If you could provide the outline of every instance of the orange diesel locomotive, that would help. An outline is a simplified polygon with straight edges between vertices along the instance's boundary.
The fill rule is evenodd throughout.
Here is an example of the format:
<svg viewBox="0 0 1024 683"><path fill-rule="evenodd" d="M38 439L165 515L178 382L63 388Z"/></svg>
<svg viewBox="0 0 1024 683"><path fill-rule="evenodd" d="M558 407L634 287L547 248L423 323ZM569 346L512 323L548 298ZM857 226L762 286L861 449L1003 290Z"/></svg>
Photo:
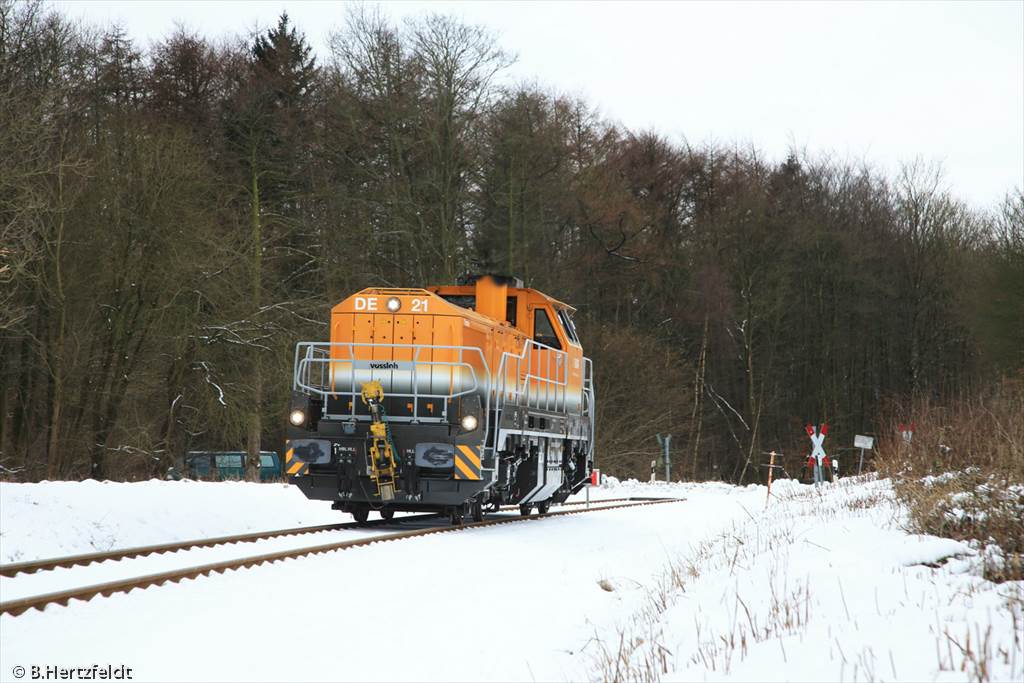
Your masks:
<svg viewBox="0 0 1024 683"><path fill-rule="evenodd" d="M471 278L464 284L413 289L368 288L339 303L331 312L331 342L300 342L296 349L285 468L289 478L308 498L333 501L333 506L365 522L373 509L387 520L397 511L446 512L454 525L469 515L475 520L505 504L517 504L524 515L536 507L541 513L581 488L590 475L593 460L594 398L591 361L585 357L570 316L574 309L512 278L488 275Z"/></svg>

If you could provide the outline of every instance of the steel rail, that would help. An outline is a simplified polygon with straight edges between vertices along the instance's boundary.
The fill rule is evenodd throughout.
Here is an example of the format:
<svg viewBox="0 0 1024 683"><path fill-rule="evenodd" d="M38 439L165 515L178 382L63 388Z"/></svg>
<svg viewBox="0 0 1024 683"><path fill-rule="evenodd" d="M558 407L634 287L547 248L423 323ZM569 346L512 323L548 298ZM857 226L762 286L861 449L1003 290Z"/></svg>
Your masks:
<svg viewBox="0 0 1024 683"><path fill-rule="evenodd" d="M41 610L51 604L68 605L70 600L76 599L87 601L98 595L106 597L120 593L127 593L136 588L142 589L168 582L179 582L184 579L188 579L290 559L365 546L372 544L491 526L541 520L552 517L679 502L686 499L663 499L623 503L615 505L558 511L544 514L473 522L457 526L447 526L331 543L290 550L279 551L219 562L165 571L134 578L113 581L2 602L0 602L0 614L19 615L32 608Z"/></svg>

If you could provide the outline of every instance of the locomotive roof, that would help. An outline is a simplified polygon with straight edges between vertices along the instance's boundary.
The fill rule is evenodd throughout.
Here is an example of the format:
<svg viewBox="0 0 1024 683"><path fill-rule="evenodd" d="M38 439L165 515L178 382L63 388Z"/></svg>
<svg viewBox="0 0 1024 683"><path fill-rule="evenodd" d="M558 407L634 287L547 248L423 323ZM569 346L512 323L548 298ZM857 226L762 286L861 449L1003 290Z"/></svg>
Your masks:
<svg viewBox="0 0 1024 683"><path fill-rule="evenodd" d="M576 312L576 308L566 303L556 299L537 289L526 287L508 287L508 293L519 293L536 294L543 298L549 303L558 308L565 309L572 312ZM436 293L442 290L464 290L473 291L474 285L448 285L429 285L426 289L432 293ZM407 291L421 291L419 290L385 290L390 292Z"/></svg>
<svg viewBox="0 0 1024 683"><path fill-rule="evenodd" d="M349 298L361 295L390 296L403 296L430 295L440 297L444 294L472 294L475 290L475 285L430 285L426 288L403 288L369 287L353 294ZM508 287L509 294L516 293L534 294L542 298L557 309L575 312L575 308L544 293L539 290L531 288L520 288ZM493 323L492 319L472 309L466 309L445 300L446 305L459 309L461 314L477 320L482 323ZM332 311L338 309L344 305L348 298L332 307Z"/></svg>

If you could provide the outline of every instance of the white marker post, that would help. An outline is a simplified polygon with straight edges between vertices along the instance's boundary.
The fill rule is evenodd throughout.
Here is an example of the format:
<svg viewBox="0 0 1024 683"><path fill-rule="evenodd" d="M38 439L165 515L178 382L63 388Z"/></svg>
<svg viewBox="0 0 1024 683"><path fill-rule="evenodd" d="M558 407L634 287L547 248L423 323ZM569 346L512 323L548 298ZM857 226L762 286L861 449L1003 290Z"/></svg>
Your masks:
<svg viewBox="0 0 1024 683"><path fill-rule="evenodd" d="M858 476L861 475L863 466L864 454L864 450L873 450L873 437L862 435L855 435L854 447L860 449L860 458L858 470Z"/></svg>

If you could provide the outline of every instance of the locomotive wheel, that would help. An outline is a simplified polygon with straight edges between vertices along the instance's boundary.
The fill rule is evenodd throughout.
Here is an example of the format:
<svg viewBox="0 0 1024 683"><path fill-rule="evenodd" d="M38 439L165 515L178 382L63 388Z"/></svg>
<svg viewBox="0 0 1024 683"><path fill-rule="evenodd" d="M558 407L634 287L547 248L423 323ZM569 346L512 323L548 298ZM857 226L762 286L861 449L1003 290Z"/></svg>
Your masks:
<svg viewBox="0 0 1024 683"><path fill-rule="evenodd" d="M539 514L547 514L549 509L550 503L548 500L537 505L537 510Z"/></svg>
<svg viewBox="0 0 1024 683"><path fill-rule="evenodd" d="M450 510L449 515L450 522L452 526L457 526L462 525L463 521L463 512L461 507L455 507Z"/></svg>
<svg viewBox="0 0 1024 683"><path fill-rule="evenodd" d="M522 504L519 506L520 514L523 516L529 516L533 505L527 504Z"/></svg>
<svg viewBox="0 0 1024 683"><path fill-rule="evenodd" d="M380 510L380 514L381 518L387 521L391 521L394 517L395 512L394 509L388 508L384 508Z"/></svg>
<svg viewBox="0 0 1024 683"><path fill-rule="evenodd" d="M360 524L363 524L367 522L369 515L369 508L364 506L360 506L362 507L352 508L351 513L356 522Z"/></svg>
<svg viewBox="0 0 1024 683"><path fill-rule="evenodd" d="M479 522L483 521L484 516L483 507L482 501L476 499L472 504L471 510L472 518L473 522Z"/></svg>

